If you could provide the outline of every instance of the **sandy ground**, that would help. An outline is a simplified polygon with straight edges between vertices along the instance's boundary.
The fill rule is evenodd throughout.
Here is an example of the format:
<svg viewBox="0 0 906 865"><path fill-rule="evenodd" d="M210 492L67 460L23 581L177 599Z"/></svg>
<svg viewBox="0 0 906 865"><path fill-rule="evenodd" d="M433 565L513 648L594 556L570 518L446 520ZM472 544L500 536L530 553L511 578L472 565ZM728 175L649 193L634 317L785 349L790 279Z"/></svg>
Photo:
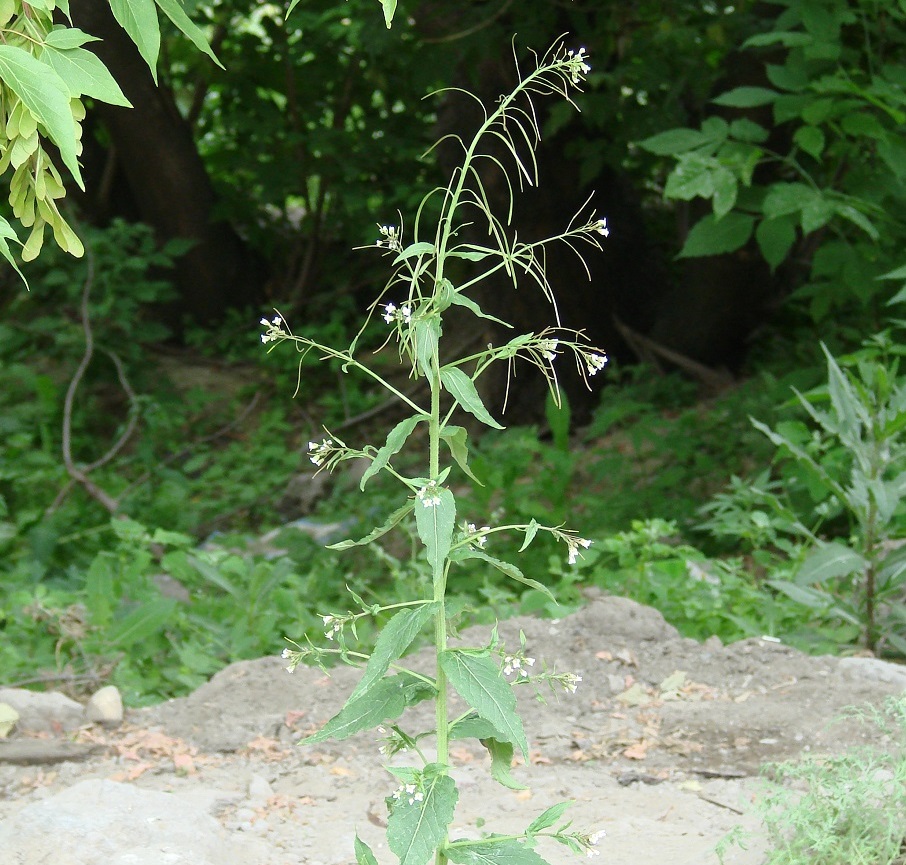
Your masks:
<svg viewBox="0 0 906 865"><path fill-rule="evenodd" d="M530 686L517 689L531 748L530 762L513 770L527 790L506 790L487 778L487 759L479 748L457 743L453 751L460 799L453 830L469 834L480 819L486 832L519 831L544 808L564 799L576 800L570 814L577 829L606 830L599 860L622 865L710 865L717 862L713 845L739 823L756 832L746 851L732 850L726 863L753 865L762 861L758 824L750 803L764 783L757 777L762 764L808 753L834 752L864 742L871 731L853 722L830 725L842 708L904 691L906 670L871 659L810 658L775 642L755 638L724 647L716 638L701 644L680 637L656 611L619 598L599 598L573 616L557 621L523 618L501 624L500 632L508 647L517 648L519 630L525 632L528 654L556 669L582 675L577 694L548 695L545 704L535 701ZM40 862L183 862L178 858L137 859L118 854L128 838L100 857L49 857L50 841L29 848L16 821L28 811L88 779L103 779L141 790L166 792L214 817L229 852L223 865L334 865L353 862L353 839L356 832L373 847L382 863L395 861L383 842L384 799L397 784L382 767L376 735L363 733L345 742L299 747L295 743L337 711L357 680L357 671L342 667L329 678L318 670L301 668L289 676L277 657L233 664L188 697L130 713L116 731L88 725L71 734L32 736L48 747L68 743L79 759L0 763L0 826L10 826L3 864L36 865ZM552 865L580 861L563 846L538 849ZM488 629L463 634L466 643L485 642ZM429 662L425 654L415 657L415 666Z"/></svg>

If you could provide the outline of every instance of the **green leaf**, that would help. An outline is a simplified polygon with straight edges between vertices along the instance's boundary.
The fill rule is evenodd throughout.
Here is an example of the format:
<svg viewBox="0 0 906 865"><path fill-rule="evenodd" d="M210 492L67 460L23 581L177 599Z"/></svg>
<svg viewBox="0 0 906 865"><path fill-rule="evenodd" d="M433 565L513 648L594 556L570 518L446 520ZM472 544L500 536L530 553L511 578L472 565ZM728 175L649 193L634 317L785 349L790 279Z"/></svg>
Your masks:
<svg viewBox="0 0 906 865"><path fill-rule="evenodd" d="M492 836L485 840L466 843L459 842L446 846L444 851L448 859L457 865L549 865L536 851L517 840L509 839L497 842Z"/></svg>
<svg viewBox="0 0 906 865"><path fill-rule="evenodd" d="M425 319L420 319L414 322L411 329L415 348L415 356L418 366L424 375L430 380L434 374L434 366L437 356L439 339L441 335L441 328L438 318L433 317Z"/></svg>
<svg viewBox="0 0 906 865"><path fill-rule="evenodd" d="M715 157L696 154L688 154L680 157L678 163L668 177L664 192L665 198L670 199L691 200L697 197L710 198L714 193L714 184L715 172L719 170L728 171Z"/></svg>
<svg viewBox="0 0 906 865"><path fill-rule="evenodd" d="M804 586L823 583L829 580L845 577L857 572L863 571L868 565L867 560L856 551L838 542L831 542L820 546L807 557L797 572L795 579L797 585Z"/></svg>
<svg viewBox="0 0 906 865"><path fill-rule="evenodd" d="M357 865L379 865L378 861L369 846L356 835L354 843L354 849Z"/></svg>
<svg viewBox="0 0 906 865"><path fill-rule="evenodd" d="M762 255L773 270L785 260L796 238L795 221L789 216L760 220L755 231L755 237Z"/></svg>
<svg viewBox="0 0 906 865"><path fill-rule="evenodd" d="M135 44L150 70L156 84L157 82L157 63L160 45L160 29L154 0L110 0L110 8L115 18Z"/></svg>
<svg viewBox="0 0 906 865"><path fill-rule="evenodd" d="M449 489L444 488L437 491L441 503L426 508L419 502L415 510L417 531L422 542L426 548L428 561L433 570L439 568L447 557L451 548L456 513L455 498Z"/></svg>
<svg viewBox="0 0 906 865"><path fill-rule="evenodd" d="M382 525L372 530L369 534L357 541L346 540L326 546L328 549L339 550L344 550L354 546L365 545L382 536L388 532L402 521L414 508L414 502L410 501L392 513Z"/></svg>
<svg viewBox="0 0 906 865"><path fill-rule="evenodd" d="M720 170L715 170L713 178L714 189L712 201L714 215L717 220L721 219L732 210L736 202L738 190L738 183L736 178L730 170L724 168Z"/></svg>
<svg viewBox="0 0 906 865"><path fill-rule="evenodd" d="M540 526L533 517L525 529L524 540L518 552L523 552L532 542L536 536Z"/></svg>
<svg viewBox="0 0 906 865"><path fill-rule="evenodd" d="M395 426L388 435L384 446L380 448L362 476L360 483L360 489L364 490L367 481L381 470L388 465L390 458L401 450L409 436L420 422L428 420L427 415L417 415L406 419Z"/></svg>
<svg viewBox="0 0 906 865"><path fill-rule="evenodd" d="M100 41L98 38L85 33L80 29L61 25L57 25L45 38L44 44L60 50L68 50L80 47L85 44L95 41Z"/></svg>
<svg viewBox="0 0 906 865"><path fill-rule="evenodd" d="M776 91L764 87L743 86L732 89L712 100L716 104L726 107L743 108L755 107L772 103L781 95Z"/></svg>
<svg viewBox="0 0 906 865"><path fill-rule="evenodd" d="M492 321L508 328L512 329L513 325L485 312L469 297L464 293L453 290L448 295L449 302L454 305L458 305L467 309L480 318Z"/></svg>
<svg viewBox="0 0 906 865"><path fill-rule="evenodd" d="M362 677L350 696L350 700L355 699L366 692L384 677L393 661L401 658L427 622L432 618L439 606L434 601L415 607L402 608L381 629Z"/></svg>
<svg viewBox="0 0 906 865"><path fill-rule="evenodd" d="M107 632L107 640L110 646L122 650L127 650L162 632L175 611L177 604L176 600L171 598L161 598L143 604L120 621L114 623Z"/></svg>
<svg viewBox="0 0 906 865"><path fill-rule="evenodd" d="M431 243L422 241L411 244L401 251L399 253L392 263L395 265L405 260L422 255L433 255L435 251L435 246Z"/></svg>
<svg viewBox="0 0 906 865"><path fill-rule="evenodd" d="M378 0L381 4L384 16L386 26L389 30L392 26L392 22L397 6L397 0ZM298 2L298 0L294 0L294 2Z"/></svg>
<svg viewBox="0 0 906 865"><path fill-rule="evenodd" d="M445 650L439 654L439 663L453 688L479 716L492 724L496 732L496 738L519 747L525 759L528 760L528 747L521 719L517 713L515 697L511 686L503 679L500 671L492 659L486 654L455 650Z"/></svg>
<svg viewBox="0 0 906 865"><path fill-rule="evenodd" d="M678 257L683 258L707 256L731 252L745 245L752 233L754 219L747 215L731 212L718 221L713 214L706 215L693 226Z"/></svg>
<svg viewBox="0 0 906 865"><path fill-rule="evenodd" d="M639 146L648 151L657 155L675 155L693 150L708 144L714 143L714 137L701 131L685 128L678 128L660 133L638 142Z"/></svg>
<svg viewBox="0 0 906 865"><path fill-rule="evenodd" d="M512 579L543 593L556 603L556 599L548 587L536 580L526 577L516 565L496 558L475 547L470 547L462 549L462 559L479 559L490 564Z"/></svg>
<svg viewBox="0 0 906 865"><path fill-rule="evenodd" d="M440 376L443 386L457 401L463 408L488 426L498 429L505 429L489 413L483 403L472 380L461 370L455 367L445 367L440 370Z"/></svg>
<svg viewBox="0 0 906 865"><path fill-rule="evenodd" d="M386 721L394 719L401 715L406 706L405 689L411 676L404 674L382 679L357 697L348 699L341 711L334 716L317 732L301 740L299 744L313 744L330 738L342 740L360 731L373 728Z"/></svg>
<svg viewBox="0 0 906 865"><path fill-rule="evenodd" d="M66 83L52 67L20 48L8 45L0 45L0 80L17 95L24 105L45 128L50 139L58 148L62 159L81 189L85 189L78 164L77 153L76 127L70 106L70 94Z"/></svg>
<svg viewBox="0 0 906 865"><path fill-rule="evenodd" d="M822 591L798 585L789 581L777 579L767 580L768 585L795 601L811 609L826 610L830 607L834 599L830 594Z"/></svg>
<svg viewBox="0 0 906 865"><path fill-rule="evenodd" d="M194 23L188 16L179 0L155 0L157 5L177 28L200 50L207 55L220 67L225 68L214 53L203 30Z"/></svg>
<svg viewBox="0 0 906 865"><path fill-rule="evenodd" d="M514 749L512 743L500 740L494 726L489 722L472 713L450 726L449 734L450 740L476 738L489 753L491 760L490 772L493 779L506 788L516 790L528 789L514 778L511 772Z"/></svg>
<svg viewBox="0 0 906 865"><path fill-rule="evenodd" d="M14 257L7 240L13 240L18 243L19 239L15 231L8 221L0 214L0 254L16 271L28 289L28 284L26 279Z"/></svg>
<svg viewBox="0 0 906 865"><path fill-rule="evenodd" d="M802 183L775 183L769 188L762 205L762 209L765 217L772 218L800 212L805 201L814 196L813 190Z"/></svg>
<svg viewBox="0 0 906 865"><path fill-rule="evenodd" d="M559 821L568 808L574 803L570 801L565 801L552 806L546 810L533 821L526 830L527 834L536 833L552 826Z"/></svg>
<svg viewBox="0 0 906 865"><path fill-rule="evenodd" d="M72 97L78 98L84 95L113 105L132 107L111 74L97 56L90 51L80 47L64 50L45 44L41 59L53 68L66 83Z"/></svg>
<svg viewBox="0 0 906 865"><path fill-rule="evenodd" d="M454 460L466 475L481 486L484 486L481 482L473 473L468 464L468 437L467 430L461 426L447 425L440 430L440 438L447 444Z"/></svg>
<svg viewBox="0 0 906 865"><path fill-rule="evenodd" d="M423 799L410 805L407 800L401 799L393 803L388 819L387 830L388 845L400 860L400 865L424 865L443 842L447 834L447 829L452 820L458 795L455 783L449 775L442 773L438 764L427 764L420 787Z"/></svg>
<svg viewBox="0 0 906 865"><path fill-rule="evenodd" d="M745 40L741 48L762 47L776 44L780 44L786 47L800 47L812 44L815 38L810 34L799 31L772 31L772 32L757 34Z"/></svg>
<svg viewBox="0 0 906 865"><path fill-rule="evenodd" d="M820 159L825 146L825 137L823 132L820 128L813 126L807 125L799 128L794 135L794 141L797 146L816 159Z"/></svg>

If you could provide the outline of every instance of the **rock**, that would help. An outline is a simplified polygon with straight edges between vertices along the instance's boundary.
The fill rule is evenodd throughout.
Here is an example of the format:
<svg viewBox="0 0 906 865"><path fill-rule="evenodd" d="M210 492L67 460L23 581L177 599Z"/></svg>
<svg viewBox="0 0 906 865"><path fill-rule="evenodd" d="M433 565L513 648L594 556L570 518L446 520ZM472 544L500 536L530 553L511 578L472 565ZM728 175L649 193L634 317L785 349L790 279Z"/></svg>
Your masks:
<svg viewBox="0 0 906 865"><path fill-rule="evenodd" d="M254 774L249 782L248 791L248 798L250 803L255 806L261 806L266 805L267 801L275 794L269 782L264 778L258 774Z"/></svg>
<svg viewBox="0 0 906 865"><path fill-rule="evenodd" d="M264 860L260 847L229 836L216 820L197 805L177 795L148 790L106 780L93 779L80 782L58 794L25 807L0 827L0 848L3 852L3 861L23 865L53 862L57 865L216 865L250 865Z"/></svg>
<svg viewBox="0 0 906 865"><path fill-rule="evenodd" d="M906 691L906 667L874 658L860 657L849 657L840 659L838 667L840 675L844 678L852 680L871 681L894 685Z"/></svg>
<svg viewBox="0 0 906 865"><path fill-rule="evenodd" d="M121 695L117 687L111 685L102 688L93 695L85 706L85 717L88 721L101 723L107 726L117 726L123 721L123 707Z"/></svg>
<svg viewBox="0 0 906 865"><path fill-rule="evenodd" d="M19 713L13 707L6 703L0 703L0 739L6 738L14 728L19 719Z"/></svg>
<svg viewBox="0 0 906 865"><path fill-rule="evenodd" d="M14 688L2 688L0 692L0 703L5 703L18 713L19 719L16 726L19 732L60 732L71 731L77 728L83 723L84 711L81 704L57 692L39 692Z"/></svg>

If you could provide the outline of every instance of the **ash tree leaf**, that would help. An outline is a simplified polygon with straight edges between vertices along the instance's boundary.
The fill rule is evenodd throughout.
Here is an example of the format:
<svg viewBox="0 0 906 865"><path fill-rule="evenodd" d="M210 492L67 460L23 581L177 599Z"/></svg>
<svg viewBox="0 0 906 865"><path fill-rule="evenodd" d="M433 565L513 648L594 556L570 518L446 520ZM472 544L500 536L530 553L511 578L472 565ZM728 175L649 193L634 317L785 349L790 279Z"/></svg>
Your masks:
<svg viewBox="0 0 906 865"><path fill-rule="evenodd" d="M392 25L392 21L397 7L397 0L378 0L381 4L387 29L390 29Z"/></svg>
<svg viewBox="0 0 906 865"><path fill-rule="evenodd" d="M367 535L357 541L346 540L326 546L328 549L339 550L344 550L356 546L365 545L382 536L388 532L402 521L414 508L414 502L410 501L392 513L382 525L375 528Z"/></svg>
<svg viewBox="0 0 906 865"><path fill-rule="evenodd" d="M394 803L389 814L387 826L387 844L400 860L400 865L425 865L445 839L448 827L452 820L458 795L455 783L449 775L442 773L438 764L428 764L425 768L421 785L422 800L409 805L408 800L402 799Z"/></svg>
<svg viewBox="0 0 906 865"><path fill-rule="evenodd" d="M60 50L67 50L80 47L87 43L101 40L74 27L58 26L45 36L44 44Z"/></svg>
<svg viewBox="0 0 906 865"><path fill-rule="evenodd" d="M156 85L157 81L157 63L160 45L160 28L154 0L110 0L110 8L115 18L135 44L150 70Z"/></svg>
<svg viewBox="0 0 906 865"><path fill-rule="evenodd" d="M502 677L500 670L488 654L456 650L445 650L439 654L439 663L453 688L479 716L492 724L496 732L495 738L519 747L525 759L528 760L528 747L521 719L517 713L516 700L512 688Z"/></svg>
<svg viewBox="0 0 906 865"><path fill-rule="evenodd" d="M392 662L402 657L424 626L436 612L438 605L433 601L419 606L403 608L392 617L381 630L373 649L362 678L353 691L349 699L354 699L363 694L385 676Z"/></svg>
<svg viewBox="0 0 906 865"><path fill-rule="evenodd" d="M157 5L177 28L200 50L207 55L220 67L225 68L213 51L203 30L191 20L186 13L180 0L155 0Z"/></svg>
<svg viewBox="0 0 906 865"><path fill-rule="evenodd" d="M510 839L497 841L492 836L482 841L450 844L444 848L444 852L449 860L457 865L548 865L547 861L542 858L535 850L516 840Z"/></svg>
<svg viewBox="0 0 906 865"><path fill-rule="evenodd" d="M490 414L485 407L471 378L461 370L455 367L445 367L440 370L441 381L444 387L464 409L488 426L497 429L505 429Z"/></svg>
<svg viewBox="0 0 906 865"><path fill-rule="evenodd" d="M70 94L66 83L52 67L17 46L0 45L0 80L17 95L25 106L44 127L49 138L58 147L62 159L81 189L85 189L78 164L77 153L76 127L70 107Z"/></svg>
<svg viewBox="0 0 906 865"><path fill-rule="evenodd" d="M799 569L795 579L797 585L802 586L821 584L834 579L849 576L854 573L862 571L869 565L867 561L861 554L837 541L821 545L807 557Z"/></svg>
<svg viewBox="0 0 906 865"><path fill-rule="evenodd" d="M113 105L132 107L113 77L98 57L90 51L79 47L62 50L46 43L40 59L53 68L66 83L72 97L78 98L84 95Z"/></svg>
<svg viewBox="0 0 906 865"><path fill-rule="evenodd" d="M433 569L437 569L448 556L452 543L456 512L455 498L449 489L441 489L438 493L440 504L425 508L420 502L416 507L416 524L418 535L426 548L428 561Z"/></svg>
<svg viewBox="0 0 906 865"><path fill-rule="evenodd" d="M731 212L718 221L713 214L707 215L697 222L690 231L683 247L677 257L682 258L710 256L731 252L744 246L751 236L755 219L747 215Z"/></svg>
<svg viewBox="0 0 906 865"><path fill-rule="evenodd" d="M17 263L9 246L8 240L12 240L18 243L19 239L14 229L4 217L0 216L0 255L13 267L28 288L28 283Z"/></svg>
<svg viewBox="0 0 906 865"><path fill-rule="evenodd" d="M796 239L795 220L789 216L761 220L755 230L755 237L762 255L773 271L785 260Z"/></svg>
<svg viewBox="0 0 906 865"><path fill-rule="evenodd" d="M335 715L317 732L301 740L299 744L313 744L329 739L342 740L360 731L373 728L386 721L394 719L401 715L406 706L405 689L411 677L403 674L382 679L357 697L348 699L340 712Z"/></svg>
<svg viewBox="0 0 906 865"><path fill-rule="evenodd" d="M471 470L468 464L468 436L467 431L464 427L453 425L446 425L439 431L440 438L447 444L454 460L465 474L481 486L484 486Z"/></svg>
<svg viewBox="0 0 906 865"><path fill-rule="evenodd" d="M390 458L401 450L409 436L420 422L429 419L424 415L417 415L406 419L395 426L388 435L385 444L379 449L371 463L363 474L360 484L360 489L364 490L367 481L381 470L388 465Z"/></svg>
<svg viewBox="0 0 906 865"><path fill-rule="evenodd" d="M823 132L820 128L810 125L806 125L799 128L795 133L793 139L797 146L817 160L820 158L825 146L825 137Z"/></svg>
<svg viewBox="0 0 906 865"><path fill-rule="evenodd" d="M749 86L740 86L720 95L712 101L716 104L726 107L745 108L755 107L772 103L780 96L778 92L768 88Z"/></svg>
<svg viewBox="0 0 906 865"><path fill-rule="evenodd" d="M687 128L677 128L654 135L639 142L639 146L656 155L675 155L693 150L703 146L714 143L713 137L704 132Z"/></svg>
<svg viewBox="0 0 906 865"><path fill-rule="evenodd" d="M354 844L354 849L357 865L379 865L378 861L370 847L356 834Z"/></svg>

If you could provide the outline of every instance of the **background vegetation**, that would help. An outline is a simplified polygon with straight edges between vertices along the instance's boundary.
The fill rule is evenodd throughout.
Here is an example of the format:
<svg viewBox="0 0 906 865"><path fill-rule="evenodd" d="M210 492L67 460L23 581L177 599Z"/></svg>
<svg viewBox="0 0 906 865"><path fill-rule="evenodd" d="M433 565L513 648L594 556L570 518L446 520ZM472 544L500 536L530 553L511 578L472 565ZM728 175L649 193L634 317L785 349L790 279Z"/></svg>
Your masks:
<svg viewBox="0 0 906 865"><path fill-rule="evenodd" d="M865 0L786 0L770 3L634 3L406 3L388 31L373 0L300 2L289 17L271 3L202 2L194 10L225 69L165 29L155 85L96 0L72 6L134 109L97 104L86 120L81 159L87 192L70 189L67 217L87 248L80 261L49 247L26 270L28 294L10 267L0 282L0 666L2 681L89 687L111 678L134 704L185 692L231 660L279 651L282 637L321 632L320 611L345 607L345 586L384 604L410 593L412 545L326 556L321 546L387 510L379 482L353 497L354 473L312 480L306 444L326 426L352 442L371 424L394 420L373 390L328 364L306 363L298 376L292 352L264 353L255 323L276 306L295 330L338 343L374 293L378 252L352 253L444 177L450 160L443 147L421 156L435 137L475 127L475 108L454 94L423 98L438 87L461 84L492 100L508 85L510 42L517 57L567 31L588 48L593 67L578 119L556 110L543 117L542 186L513 217L522 238L540 237L567 218L592 190L612 233L588 281L570 258L552 262L565 325L583 327L615 360L595 393L564 380L567 409L545 404L542 385L520 368L510 386L505 431L484 436L472 469L486 484L457 490L474 513L564 520L596 543L575 569L538 542L522 570L554 588L562 607L532 589L521 594L477 567L457 587L465 616L564 615L595 587L655 605L688 636L730 640L767 633L809 650L905 655L906 385L901 371L904 225L906 5ZM530 330L541 307L527 285L508 312ZM507 385L500 380L483 397L499 408ZM360 350L376 349L383 334L366 332ZM462 343L496 338L462 329ZM495 311L492 288L481 306Z"/></svg>

